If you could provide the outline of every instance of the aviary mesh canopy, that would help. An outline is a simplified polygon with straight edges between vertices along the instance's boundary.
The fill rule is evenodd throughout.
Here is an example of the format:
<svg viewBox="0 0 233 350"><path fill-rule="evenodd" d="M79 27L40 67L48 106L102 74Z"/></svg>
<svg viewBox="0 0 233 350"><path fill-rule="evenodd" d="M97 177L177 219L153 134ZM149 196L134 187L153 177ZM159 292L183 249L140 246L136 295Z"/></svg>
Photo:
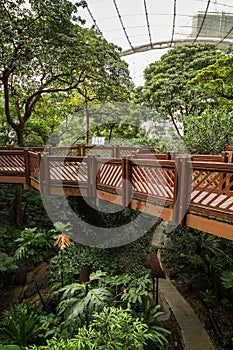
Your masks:
<svg viewBox="0 0 233 350"><path fill-rule="evenodd" d="M221 48L233 43L233 0L143 0L86 0L86 7L80 10L80 16L86 20L86 27L93 27L102 33L103 37L121 47L123 51L123 55L146 51L152 49L160 49L172 47L186 43L206 42L210 43L214 43Z"/></svg>

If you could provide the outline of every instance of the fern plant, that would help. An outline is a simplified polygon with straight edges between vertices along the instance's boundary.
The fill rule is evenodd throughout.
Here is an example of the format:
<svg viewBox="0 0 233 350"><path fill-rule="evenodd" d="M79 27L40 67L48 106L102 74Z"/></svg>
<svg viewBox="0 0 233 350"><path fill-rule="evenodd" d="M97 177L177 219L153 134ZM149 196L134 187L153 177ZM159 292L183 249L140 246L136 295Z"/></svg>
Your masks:
<svg viewBox="0 0 233 350"><path fill-rule="evenodd" d="M37 313L35 308L29 306L26 302L21 302L23 303L18 303L11 306L10 310L5 311L3 315L3 321L1 327L1 333L9 340L14 344L21 346L25 346L33 342L38 335L40 330L39 320L39 316Z"/></svg>
<svg viewBox="0 0 233 350"><path fill-rule="evenodd" d="M226 270L228 271L224 271L221 276L222 285L225 289L229 289L233 291L233 271L231 270Z"/></svg>

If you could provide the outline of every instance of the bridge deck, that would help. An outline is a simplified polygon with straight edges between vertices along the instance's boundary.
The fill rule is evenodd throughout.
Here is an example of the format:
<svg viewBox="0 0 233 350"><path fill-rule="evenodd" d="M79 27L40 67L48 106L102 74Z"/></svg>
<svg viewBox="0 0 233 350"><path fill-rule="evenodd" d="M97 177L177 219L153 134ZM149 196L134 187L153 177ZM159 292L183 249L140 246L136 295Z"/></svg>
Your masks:
<svg viewBox="0 0 233 350"><path fill-rule="evenodd" d="M103 149L105 156L107 151L110 152L110 157L82 156L78 155L77 150L74 146L69 152L63 148L55 148L49 152L42 152L42 149L33 150L25 149L4 150L0 149L0 183L21 183L35 188L43 193L55 195L87 196L109 201L157 216L175 223L179 223L233 240L233 175L232 152L229 152L224 156L180 156L137 154L131 157L121 158L111 158L114 154L113 148ZM118 148L118 155L123 155Z"/></svg>

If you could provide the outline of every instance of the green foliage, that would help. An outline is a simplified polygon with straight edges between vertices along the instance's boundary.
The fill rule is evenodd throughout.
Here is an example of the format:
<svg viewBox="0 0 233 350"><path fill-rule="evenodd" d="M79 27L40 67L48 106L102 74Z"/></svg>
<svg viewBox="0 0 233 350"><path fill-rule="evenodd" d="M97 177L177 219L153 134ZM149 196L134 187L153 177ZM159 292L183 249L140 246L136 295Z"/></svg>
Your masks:
<svg viewBox="0 0 233 350"><path fill-rule="evenodd" d="M210 92L220 100L220 103L228 104L232 106L233 96L233 82L232 84L233 76L233 58L232 54L227 54L221 57L214 63L205 68L201 69L196 76L191 82L197 84L202 88Z"/></svg>
<svg viewBox="0 0 233 350"><path fill-rule="evenodd" d="M103 273L90 274L90 278L89 282L83 283L74 283L66 286L59 290L62 294L61 300L57 308L59 315L63 315L64 319L63 325L64 329L70 332L74 333L78 326L82 326L84 324L89 325L92 319L94 312L98 312L102 310L104 306L109 305L112 300L112 295L107 289L99 287L99 288L92 287L93 283L101 277Z"/></svg>
<svg viewBox="0 0 233 350"><path fill-rule="evenodd" d="M124 272L140 276L142 268L141 265L146 260L149 238L149 234L148 234L127 245L115 248L103 249L94 247L84 246L72 240L70 246L65 249L62 254L64 282L64 285L72 283L78 279L80 269L85 266L87 266L93 271L101 270L111 275L124 273ZM59 276L57 272L60 270L60 257L57 255L50 260L50 278L51 284L56 288L62 287Z"/></svg>
<svg viewBox="0 0 233 350"><path fill-rule="evenodd" d="M26 302L15 304L11 306L10 310L4 311L3 316L3 321L1 325L1 333L10 341L17 345L21 346L25 346L32 343L38 336L40 330L39 321L39 316L36 311L36 309L31 305L30 307Z"/></svg>
<svg viewBox="0 0 233 350"><path fill-rule="evenodd" d="M99 104L95 104L90 106L88 111L90 116L90 120L91 130L92 134L98 136L104 136L109 144L120 144L124 139L124 145L126 145L133 140L133 143L136 144L138 139L146 135L141 127L141 121L146 121L148 112L134 104L129 101L129 96L128 94L123 102L111 102Z"/></svg>
<svg viewBox="0 0 233 350"><path fill-rule="evenodd" d="M223 334L223 345L225 349L227 349L231 350L233 346L233 332L231 331L229 331Z"/></svg>
<svg viewBox="0 0 233 350"><path fill-rule="evenodd" d="M230 270L233 268L232 251L232 242L203 232L179 226L175 231L169 234L170 239L166 245L166 260L172 262L177 261L171 272L179 281L189 287L194 284L204 291L207 289L213 289L213 293L222 293L222 282L221 278L222 274L225 270ZM230 297L228 294L225 296Z"/></svg>
<svg viewBox="0 0 233 350"><path fill-rule="evenodd" d="M226 108L223 108L215 110L207 109L201 114L199 115L190 115L186 118L183 119L184 124L185 132L183 139L187 147L192 153L203 154L220 154L226 146L233 144L233 127L232 129L233 112Z"/></svg>
<svg viewBox="0 0 233 350"><path fill-rule="evenodd" d="M62 261L63 281L64 285L70 284L72 283L78 278L80 266L79 261L79 256L78 252L75 247L77 245L73 242L71 242L71 245L66 249L62 252ZM58 273L61 269L61 258L60 254L56 254L55 256L51 258L49 262L49 266L50 280L51 288L55 290L59 289L62 287L60 274Z"/></svg>
<svg viewBox="0 0 233 350"><path fill-rule="evenodd" d="M5 253L1 253L0 251L0 272L7 272L16 270L18 267L15 263L15 261L13 257L9 256Z"/></svg>
<svg viewBox="0 0 233 350"><path fill-rule="evenodd" d="M206 45L198 44L196 45L187 45L179 46L169 51L158 61L149 65L144 72L145 78L145 82L144 86L138 89L137 98L139 102L143 103L147 106L153 108L166 118L169 117L178 134L179 132L177 122L181 116L198 115L202 113L208 105L215 105L215 101L212 95L204 90L189 84L190 80L195 77L197 71L214 63L221 54L219 50L216 49L214 45Z"/></svg>
<svg viewBox="0 0 233 350"><path fill-rule="evenodd" d="M216 297L213 292L212 290L207 289L206 291L202 292L200 292L202 298L204 303L208 309L210 309L215 305L217 301Z"/></svg>
<svg viewBox="0 0 233 350"><path fill-rule="evenodd" d="M25 135L25 146L30 147L40 146L44 146L50 138L51 134L59 129L59 126L63 121L67 121L68 117L74 111L74 107L71 103L71 95L64 95L64 93L50 93L52 94L45 95L40 99L36 105L31 117L27 122L26 126ZM65 131L62 129L61 133Z"/></svg>
<svg viewBox="0 0 233 350"><path fill-rule="evenodd" d="M38 336L40 339L40 340L44 341L44 339L50 339L53 337L59 337L60 335L60 326L61 320L59 316L55 315L52 313L48 314L40 313L39 316L40 332Z"/></svg>
<svg viewBox="0 0 233 350"><path fill-rule="evenodd" d="M16 345L4 345L0 344L0 350L21 350L22 348L20 346Z"/></svg>
<svg viewBox="0 0 233 350"><path fill-rule="evenodd" d="M156 332L149 330L147 325L140 318L134 318L130 309L125 310L121 308L110 307L110 308L105 307L99 314L95 314L92 322L88 327L84 326L78 329L75 337L66 341L62 340L59 341L54 339L47 342L47 346L39 347L34 346L29 348L32 350L45 350L49 349L56 350L60 349L73 350L77 349L82 350L134 350L136 349L141 350L145 349L149 340L153 341L154 349L161 349L165 350L168 342L166 338L167 332L162 328Z"/></svg>
<svg viewBox="0 0 233 350"><path fill-rule="evenodd" d="M15 249L14 239L17 237L18 231L17 227L13 224L10 222L11 210L12 205L14 201L15 195L15 190L14 185L6 184L0 184L0 223L1 221L0 230L0 252L3 252L9 255L13 253Z"/></svg>
<svg viewBox="0 0 233 350"><path fill-rule="evenodd" d="M15 240L15 243L19 246L15 253L15 259L31 259L35 262L41 261L43 258L43 254L51 249L54 245L55 238L53 230L49 231L43 230L44 229L39 230L36 228L26 228L20 233L20 237Z"/></svg>
<svg viewBox="0 0 233 350"><path fill-rule="evenodd" d="M221 273L223 274L221 276L222 286L227 289L231 289L233 292L233 270L228 270Z"/></svg>
<svg viewBox="0 0 233 350"><path fill-rule="evenodd" d="M31 228L37 227L39 229L44 229L48 230L53 227L53 225L48 217L42 201L40 192L31 188L30 191L23 191L22 197L23 217L23 223L24 227Z"/></svg>
<svg viewBox="0 0 233 350"><path fill-rule="evenodd" d="M114 302L122 304L127 307L134 308L140 304L143 304L146 299L150 300L152 298L152 294L147 290L151 284L151 280L150 271L146 270L141 267L140 273L135 274L133 273L123 273L119 275L113 276L107 276L103 279L103 283L108 289L109 287L114 297Z"/></svg>
<svg viewBox="0 0 233 350"><path fill-rule="evenodd" d="M29 7L27 1L15 0L9 0L4 3L0 3L0 20L1 42L0 54L2 58L0 68L0 81L5 87L3 92L5 104L5 111L6 121L16 133L19 144L23 143L23 133L26 125L40 99L46 94L65 93L75 90L84 98L91 99L95 98L104 100L108 98L116 98L122 96L127 96L131 84L126 63L120 59L120 49L103 39L96 31L83 28L79 23L83 23L77 13L80 5L84 5L83 1L75 3L65 0L54 0L46 2L40 0L30 1ZM58 111L54 117L54 109L50 117L57 119ZM86 94L87 90L90 94Z"/></svg>

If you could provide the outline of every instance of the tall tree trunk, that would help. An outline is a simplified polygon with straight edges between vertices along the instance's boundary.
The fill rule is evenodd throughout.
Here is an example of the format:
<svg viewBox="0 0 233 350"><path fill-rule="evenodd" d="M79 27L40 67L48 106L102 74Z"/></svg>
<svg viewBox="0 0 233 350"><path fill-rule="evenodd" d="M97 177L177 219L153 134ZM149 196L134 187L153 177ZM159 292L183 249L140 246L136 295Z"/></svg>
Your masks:
<svg viewBox="0 0 233 350"><path fill-rule="evenodd" d="M24 147L24 140L23 133L24 129L22 125L21 125L17 128L16 132L17 136L17 140L18 146L22 147L23 145Z"/></svg>
<svg viewBox="0 0 233 350"><path fill-rule="evenodd" d="M171 119L174 127L175 127L176 133L177 131L178 136L181 136L180 130L179 130L175 120L172 114L170 114Z"/></svg>

